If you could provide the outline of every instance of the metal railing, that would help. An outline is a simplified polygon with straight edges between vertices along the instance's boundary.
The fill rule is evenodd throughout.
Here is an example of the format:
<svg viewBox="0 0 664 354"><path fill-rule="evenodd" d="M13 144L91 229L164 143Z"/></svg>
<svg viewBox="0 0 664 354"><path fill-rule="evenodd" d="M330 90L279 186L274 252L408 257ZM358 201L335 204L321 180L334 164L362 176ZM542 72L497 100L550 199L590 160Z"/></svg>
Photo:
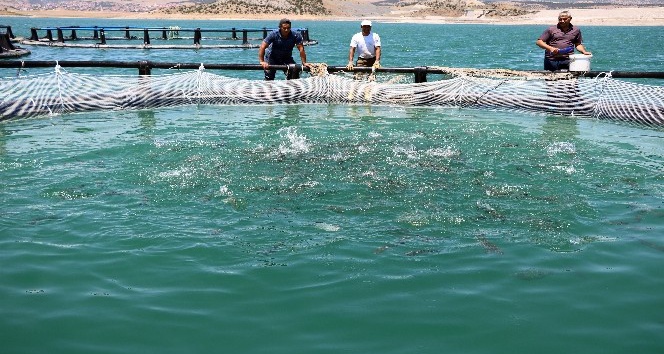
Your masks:
<svg viewBox="0 0 664 354"><path fill-rule="evenodd" d="M264 70L260 64L242 64L192 63L162 62L146 61L14 61L0 61L0 68L45 68L58 66L65 67L86 67L109 68L121 68L138 69L139 75L151 75L153 69L199 69L202 65L205 69L218 70ZM442 68L421 66L417 67L383 67L375 69L368 67L355 67L350 71L344 66L327 66L327 72L334 73L343 71L352 72L371 73L374 69L376 72L413 74L415 83L427 82L427 74L440 74L445 75L450 74ZM664 79L664 72L660 71L654 72L632 71L610 71L612 78L633 78ZM298 64L290 65L273 65L268 68L279 70L286 70L297 75L293 76L298 78L301 71L309 71L309 67L304 67ZM607 73L607 71L589 71L587 72L572 72L573 75L580 77L595 77ZM540 74L549 73L548 71L521 71L525 74L532 73Z"/></svg>
<svg viewBox="0 0 664 354"><path fill-rule="evenodd" d="M150 33L159 33L159 37L153 37L165 40L173 39L173 33L192 33L194 44L200 44L204 33L228 33L231 37L217 38L215 39L235 40L239 40L238 33L242 33L242 44L249 44L248 33L262 33L261 39L265 39L270 31L276 30L276 28L211 28L207 29L197 28L163 27L143 27L121 26L62 26L60 27L35 27L31 28L31 32L30 41L39 41L42 37L50 42L58 42L63 43L67 40L73 41L82 39L99 40L101 45L105 45L108 39L125 39L123 40L140 39L136 36L132 36L132 32L137 32L142 33L143 44L150 44L151 40ZM309 30L306 28L294 28L293 31L299 32L302 36L305 42L310 42L309 35ZM115 38L107 38L106 32L124 32L124 36ZM92 37L80 37L80 31L87 31L92 33ZM40 37L38 31L45 31L45 35ZM70 36L65 36L64 31L70 31ZM55 40L53 34L54 30L56 34Z"/></svg>

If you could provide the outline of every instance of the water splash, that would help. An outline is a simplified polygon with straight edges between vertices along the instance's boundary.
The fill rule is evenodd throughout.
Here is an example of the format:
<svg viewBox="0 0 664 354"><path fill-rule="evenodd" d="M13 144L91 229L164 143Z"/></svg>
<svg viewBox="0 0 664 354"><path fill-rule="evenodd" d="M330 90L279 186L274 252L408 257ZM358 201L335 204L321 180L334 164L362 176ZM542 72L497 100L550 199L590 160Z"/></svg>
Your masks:
<svg viewBox="0 0 664 354"><path fill-rule="evenodd" d="M277 155L296 156L305 153L309 153L311 145L308 140L306 136L298 134L296 128L292 127L288 127L286 128L282 128L279 132L286 141L281 143L277 151Z"/></svg>

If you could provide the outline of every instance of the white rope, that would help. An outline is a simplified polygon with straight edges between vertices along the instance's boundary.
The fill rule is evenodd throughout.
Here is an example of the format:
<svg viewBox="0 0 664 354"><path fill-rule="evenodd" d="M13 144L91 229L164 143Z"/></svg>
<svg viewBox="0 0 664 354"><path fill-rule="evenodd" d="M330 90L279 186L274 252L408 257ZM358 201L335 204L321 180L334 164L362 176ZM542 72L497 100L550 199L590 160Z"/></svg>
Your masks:
<svg viewBox="0 0 664 354"><path fill-rule="evenodd" d="M55 72L57 80L57 84L59 101L61 109L64 111L65 101L63 97L63 80L61 68L58 61L56 61ZM51 116L53 113L49 107L49 112Z"/></svg>

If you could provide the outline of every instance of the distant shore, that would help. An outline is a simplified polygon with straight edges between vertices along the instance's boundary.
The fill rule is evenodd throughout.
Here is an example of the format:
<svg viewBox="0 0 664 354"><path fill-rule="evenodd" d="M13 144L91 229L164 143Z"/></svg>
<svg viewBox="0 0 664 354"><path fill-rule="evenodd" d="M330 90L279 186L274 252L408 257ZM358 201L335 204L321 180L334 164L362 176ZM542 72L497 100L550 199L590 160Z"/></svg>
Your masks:
<svg viewBox="0 0 664 354"><path fill-rule="evenodd" d="M155 13L116 12L70 11L59 10L14 12L0 11L0 16L22 16L38 18L95 18L118 19L153 19L176 20L245 20L249 19L262 20L276 20L287 15L225 15L205 14L178 14L174 15ZM664 26L664 6L659 7L620 7L612 8L580 9L570 8L573 18L573 23L580 25L605 26ZM462 17L449 17L433 16L413 17L406 14L397 14L393 13L367 17L375 21L387 23L395 23L468 24L485 24L504 25L535 24L540 25L555 24L559 10L543 10L528 15L507 17L483 17L481 11L471 12ZM300 20L355 21L361 17L318 16L308 15L293 15L288 17L295 21Z"/></svg>

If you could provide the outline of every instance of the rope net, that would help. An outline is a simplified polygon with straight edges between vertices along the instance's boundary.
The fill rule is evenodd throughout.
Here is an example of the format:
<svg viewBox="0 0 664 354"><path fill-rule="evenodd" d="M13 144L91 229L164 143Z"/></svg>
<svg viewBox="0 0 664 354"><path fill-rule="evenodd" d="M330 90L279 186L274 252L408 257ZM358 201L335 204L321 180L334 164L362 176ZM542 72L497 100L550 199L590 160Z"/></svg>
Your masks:
<svg viewBox="0 0 664 354"><path fill-rule="evenodd" d="M129 110L200 104L224 105L271 104L343 104L456 107L539 113L612 120L656 126L664 126L664 88L622 81L611 78L610 74L594 78L576 78L566 74L556 75L525 75L503 70L449 69L450 78L422 83L404 83L403 76L386 76L377 81L375 73L359 78L346 73L332 75L327 73L324 65L317 65L311 70L318 75L296 80L265 81L240 79L213 74L201 68L193 71L147 76L93 75L67 72L57 65L53 73L0 79L0 120L90 111Z"/></svg>

